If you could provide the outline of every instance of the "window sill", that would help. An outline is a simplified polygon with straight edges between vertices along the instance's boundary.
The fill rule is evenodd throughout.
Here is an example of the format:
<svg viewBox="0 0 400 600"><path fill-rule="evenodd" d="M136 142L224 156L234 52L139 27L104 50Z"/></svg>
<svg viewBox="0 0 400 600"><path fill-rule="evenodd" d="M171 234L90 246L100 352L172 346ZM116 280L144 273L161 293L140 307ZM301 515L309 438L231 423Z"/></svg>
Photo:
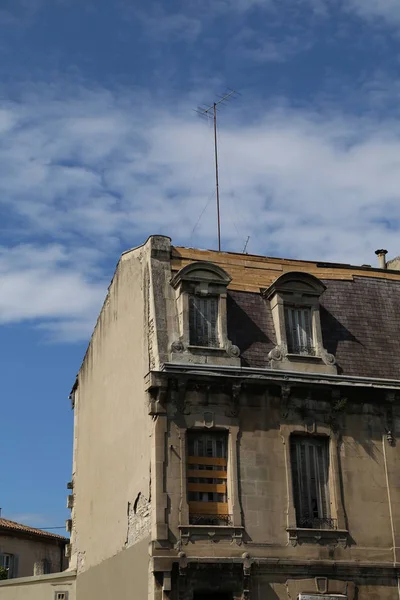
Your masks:
<svg viewBox="0 0 400 600"><path fill-rule="evenodd" d="M308 528L288 527L287 531L289 534L289 540L292 546L296 546L298 544L309 543L332 544L334 541L339 546L346 548L349 534L348 530L344 529L320 529Z"/></svg>
<svg viewBox="0 0 400 600"><path fill-rule="evenodd" d="M288 353L286 357L290 360L304 361L321 362L322 362L322 358L320 356L316 355L306 354L302 354Z"/></svg>
<svg viewBox="0 0 400 600"><path fill-rule="evenodd" d="M188 350L193 351L198 351L202 353L213 352L225 352L225 349L221 347L206 346L188 345Z"/></svg>
<svg viewBox="0 0 400 600"><path fill-rule="evenodd" d="M213 526L215 525L192 525L183 525L179 526L181 540L184 545L187 545L190 541L209 540L207 541L218 542L224 540L229 540L230 543L235 542L238 546L242 545L244 528L243 526L223 525Z"/></svg>

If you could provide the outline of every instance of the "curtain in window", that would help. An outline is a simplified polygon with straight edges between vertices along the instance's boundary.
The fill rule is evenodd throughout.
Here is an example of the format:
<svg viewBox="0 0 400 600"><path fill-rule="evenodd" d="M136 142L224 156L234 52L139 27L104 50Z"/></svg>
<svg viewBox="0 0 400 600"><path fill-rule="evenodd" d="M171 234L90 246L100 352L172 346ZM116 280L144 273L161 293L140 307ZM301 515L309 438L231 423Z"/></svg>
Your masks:
<svg viewBox="0 0 400 600"><path fill-rule="evenodd" d="M314 355L314 343L312 329L312 317L311 308L307 307L303 308L285 307L285 322L288 350L289 353L297 354Z"/></svg>

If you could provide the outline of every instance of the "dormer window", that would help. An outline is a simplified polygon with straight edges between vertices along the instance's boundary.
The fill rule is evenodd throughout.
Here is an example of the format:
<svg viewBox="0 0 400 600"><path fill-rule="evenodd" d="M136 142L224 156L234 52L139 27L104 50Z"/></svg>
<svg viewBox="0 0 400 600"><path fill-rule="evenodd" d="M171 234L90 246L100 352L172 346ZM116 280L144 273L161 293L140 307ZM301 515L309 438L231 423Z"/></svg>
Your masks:
<svg viewBox="0 0 400 600"><path fill-rule="evenodd" d="M312 312L311 307L303 307L285 306L285 324L288 353L307 356L308 355L315 355L315 350L312 323Z"/></svg>
<svg viewBox="0 0 400 600"><path fill-rule="evenodd" d="M215 264L201 261L187 265L183 268L173 277L171 284L176 291L177 325L176 336L171 345L171 360L181 362L185 361L193 363L200 362L212 362L217 358L219 364L240 366L239 349L228 340L226 308L227 288L231 280L230 276L221 268Z"/></svg>
<svg viewBox="0 0 400 600"><path fill-rule="evenodd" d="M325 290L324 284L314 276L303 272L289 272L279 277L263 294L269 302L272 313L277 341L277 345L269 354L270 363L272 368L299 371L303 370L328 373L337 373L334 356L328 353L324 347L323 343L320 319L319 299Z"/></svg>

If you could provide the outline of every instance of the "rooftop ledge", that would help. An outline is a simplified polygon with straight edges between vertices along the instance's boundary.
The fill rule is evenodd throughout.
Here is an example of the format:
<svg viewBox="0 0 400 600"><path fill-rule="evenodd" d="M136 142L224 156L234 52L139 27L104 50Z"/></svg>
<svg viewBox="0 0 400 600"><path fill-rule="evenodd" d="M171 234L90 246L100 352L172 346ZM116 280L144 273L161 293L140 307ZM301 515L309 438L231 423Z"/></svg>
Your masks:
<svg viewBox="0 0 400 600"><path fill-rule="evenodd" d="M327 374L307 372L275 370L267 368L263 369L257 369L248 367L225 366L205 364L175 363L165 362L159 373L169 374L186 375L201 375L211 377L225 377L268 382L273 381L287 383L298 383L316 382L320 384L344 386L364 387L400 390L400 379L386 379L344 375L342 374ZM156 370L151 373L157 375Z"/></svg>

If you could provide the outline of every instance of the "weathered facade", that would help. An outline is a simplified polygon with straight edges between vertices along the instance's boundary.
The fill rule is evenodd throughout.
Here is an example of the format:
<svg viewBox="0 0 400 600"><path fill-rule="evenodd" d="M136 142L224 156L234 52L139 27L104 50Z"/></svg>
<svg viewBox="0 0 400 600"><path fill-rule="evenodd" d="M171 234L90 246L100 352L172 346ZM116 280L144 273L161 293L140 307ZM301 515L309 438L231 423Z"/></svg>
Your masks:
<svg viewBox="0 0 400 600"><path fill-rule="evenodd" d="M57 573L67 568L67 561L65 555L65 548L70 540L65 537L18 523L0 517L0 566L7 571L8 579L46 574Z"/></svg>
<svg viewBox="0 0 400 600"><path fill-rule="evenodd" d="M400 457L396 436L400 426L400 273L392 269L318 263L177 248L166 237L153 236L141 247L125 253L120 260L71 396L75 413L74 455L71 499L71 569L77 569L77 600L129 599L174 600L279 600L296 599L399 600L400 488L398 476Z"/></svg>

